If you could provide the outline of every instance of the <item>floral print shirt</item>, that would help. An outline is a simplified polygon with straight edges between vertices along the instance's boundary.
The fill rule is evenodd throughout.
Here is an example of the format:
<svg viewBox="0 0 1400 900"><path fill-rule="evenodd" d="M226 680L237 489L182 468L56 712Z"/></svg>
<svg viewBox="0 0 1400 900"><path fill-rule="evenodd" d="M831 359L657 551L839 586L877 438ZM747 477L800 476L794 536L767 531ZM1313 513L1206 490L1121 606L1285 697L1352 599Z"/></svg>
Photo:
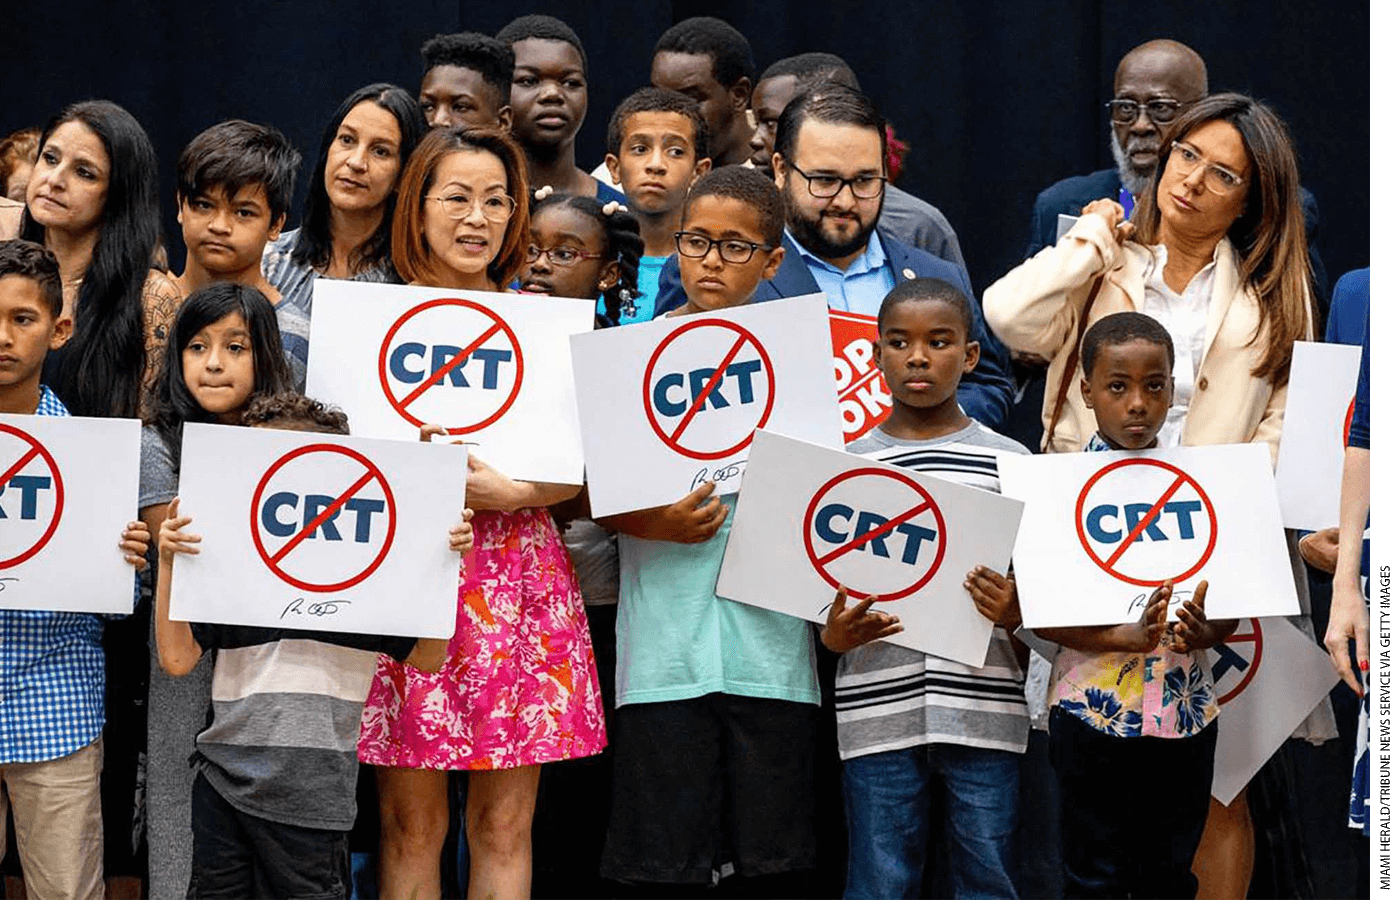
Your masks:
<svg viewBox="0 0 1400 900"><path fill-rule="evenodd" d="M1107 652L1087 653L1062 647L1054 662L1051 681L1051 702L1097 730L1116 737L1139 737L1180 738L1196 734L1218 716L1218 705L1214 681L1203 650L1180 655L1161 645L1151 653ZM1112 450L1096 433L1086 446L1085 451Z"/></svg>

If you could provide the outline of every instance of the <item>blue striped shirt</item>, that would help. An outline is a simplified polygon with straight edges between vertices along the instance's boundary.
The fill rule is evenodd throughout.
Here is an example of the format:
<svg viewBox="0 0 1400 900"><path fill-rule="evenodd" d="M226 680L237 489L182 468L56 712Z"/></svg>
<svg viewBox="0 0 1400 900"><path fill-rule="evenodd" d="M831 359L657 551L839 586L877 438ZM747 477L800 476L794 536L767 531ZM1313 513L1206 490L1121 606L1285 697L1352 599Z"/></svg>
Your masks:
<svg viewBox="0 0 1400 900"><path fill-rule="evenodd" d="M105 676L101 618L93 614L28 610L0 610L0 765L41 762L64 757L92 743L100 736L104 723ZM37 415L66 416L70 413L47 386L41 386Z"/></svg>

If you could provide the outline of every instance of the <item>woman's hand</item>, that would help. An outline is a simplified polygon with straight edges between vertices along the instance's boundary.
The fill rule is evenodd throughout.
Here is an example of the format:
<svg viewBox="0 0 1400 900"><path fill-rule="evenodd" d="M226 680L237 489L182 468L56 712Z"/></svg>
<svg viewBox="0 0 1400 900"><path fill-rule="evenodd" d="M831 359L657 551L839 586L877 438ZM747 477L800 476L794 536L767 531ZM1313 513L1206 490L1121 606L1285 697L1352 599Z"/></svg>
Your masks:
<svg viewBox="0 0 1400 900"><path fill-rule="evenodd" d="M1355 640L1355 653L1358 667L1364 673L1369 672L1369 620L1367 607L1358 582L1338 583L1334 581L1331 605L1327 627L1323 643L1330 655L1335 670L1342 679L1359 697L1364 695L1364 689L1352 671L1350 642Z"/></svg>
<svg viewBox="0 0 1400 900"><path fill-rule="evenodd" d="M847 590L843 587L839 587L829 611L826 624L821 630L820 637L824 646L836 653L844 653L870 642L890 637L903 631L903 627L897 616L880 612L872 612L871 607L878 597L869 596L851 609L846 608Z"/></svg>
<svg viewBox="0 0 1400 900"><path fill-rule="evenodd" d="M525 485L504 475L483 461L469 455L468 460L469 471L465 496L467 507L474 510L490 510L512 512L521 508L524 504Z"/></svg>
<svg viewBox="0 0 1400 900"><path fill-rule="evenodd" d="M192 522L192 517L179 515L179 498L175 497L169 505L167 515L161 526L158 543L161 562L169 564L173 559L175 554L199 555L201 549L195 545L203 541L199 534L187 533L181 530Z"/></svg>
<svg viewBox="0 0 1400 900"><path fill-rule="evenodd" d="M1304 536L1299 542L1300 555L1307 564L1329 574L1335 574L1339 551L1339 528L1334 527L1320 530Z"/></svg>
<svg viewBox="0 0 1400 900"><path fill-rule="evenodd" d="M1135 232L1135 226L1127 220L1122 206L1115 201L1105 198L1093 201L1082 208L1082 215L1099 215L1104 219L1113 235L1117 244L1122 245L1124 241L1132 238Z"/></svg>
<svg viewBox="0 0 1400 900"><path fill-rule="evenodd" d="M147 565L146 555L150 544L150 534L146 524L140 521L128 522L122 534L122 539L119 546L123 552L125 561L134 567L137 572L143 571Z"/></svg>

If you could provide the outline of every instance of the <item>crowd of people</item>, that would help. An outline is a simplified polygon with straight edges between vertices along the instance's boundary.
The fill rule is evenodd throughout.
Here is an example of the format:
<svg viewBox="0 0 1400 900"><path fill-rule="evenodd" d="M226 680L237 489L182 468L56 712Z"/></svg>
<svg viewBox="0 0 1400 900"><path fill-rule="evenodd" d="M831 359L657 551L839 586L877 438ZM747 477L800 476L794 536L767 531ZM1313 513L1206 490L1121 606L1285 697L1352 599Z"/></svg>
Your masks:
<svg viewBox="0 0 1400 900"><path fill-rule="evenodd" d="M1340 278L1324 323L1328 284L1316 247L1317 202L1301 186L1288 128L1264 101L1210 90L1204 60L1180 42L1151 39L1121 58L1107 110L1116 167L1052 184L1035 200L1026 259L977 297L948 217L894 184L899 142L840 56L806 52L757 71L749 41L718 18L687 18L659 37L650 80L610 112L605 149L575 146L588 105L589 54L564 21L527 14L497 33L441 34L424 43L418 92L379 82L353 90L327 119L296 228L289 227L301 155L274 126L230 119L195 135L179 156L175 198L186 263L173 273L161 235L157 156L140 122L115 102L87 99L0 145L0 412L142 419L138 518L113 530L139 585L132 616L0 609L0 818L10 811L24 889L31 898L163 897L714 896L1194 897L1245 897L1256 852L1247 792L1227 806L1210 797L1220 706L1205 652L1235 632L1237 621L1210 618L1207 584L1161 585L1132 625L1024 630L1013 572L969 571L966 591L995 628L984 666L972 667L892 644L899 619L838 592L822 627L715 595L736 499L707 482L666 507L595 518L580 487L514 480L473 455L452 547L463 554L455 633L446 641L181 623L168 615L173 559L199 550L198 511L179 507L181 436L187 422L352 434L343 412L303 395L318 283L330 279L596 300L597 329L823 292L831 308L877 318L874 358L893 400L889 418L846 450L998 492L997 456L1260 442L1277 458L1295 340L1369 344L1367 271ZM1367 613L1362 588L1370 403L1366 356L1351 429L1340 529L1287 537L1302 615L1290 621L1314 640L1307 569L1337 574L1326 644L1345 683L1365 695ZM1294 733L1317 743L1339 734L1327 700ZM1365 827L1363 758L1350 814ZM1174 588L1194 595L1169 616ZM1162 797L1142 773L1171 782Z"/></svg>

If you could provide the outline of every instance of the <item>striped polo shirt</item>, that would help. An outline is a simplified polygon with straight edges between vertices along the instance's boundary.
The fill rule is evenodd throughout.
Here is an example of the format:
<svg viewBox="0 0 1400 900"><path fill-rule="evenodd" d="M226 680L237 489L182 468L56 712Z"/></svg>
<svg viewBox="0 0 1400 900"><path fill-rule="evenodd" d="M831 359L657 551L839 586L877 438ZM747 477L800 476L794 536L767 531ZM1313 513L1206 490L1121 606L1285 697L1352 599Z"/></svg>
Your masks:
<svg viewBox="0 0 1400 900"><path fill-rule="evenodd" d="M995 627L984 666L976 668L884 642L869 643L844 654L839 662L834 689L840 755L844 759L938 743L946 743L1017 752L1025 751L1029 724L1023 674L1006 631ZM967 428L930 442L894 439L878 428L847 446L850 452L966 485L999 493L997 453L1028 454L1023 446L973 421Z"/></svg>
<svg viewBox="0 0 1400 900"><path fill-rule="evenodd" d="M355 822L358 763L356 751L361 716L381 651L401 660L411 652L416 639L200 624L191 626L196 640L205 650L217 650L213 672L211 724L196 737L197 764L211 786L234 808L267 821L306 828L349 831Z"/></svg>

